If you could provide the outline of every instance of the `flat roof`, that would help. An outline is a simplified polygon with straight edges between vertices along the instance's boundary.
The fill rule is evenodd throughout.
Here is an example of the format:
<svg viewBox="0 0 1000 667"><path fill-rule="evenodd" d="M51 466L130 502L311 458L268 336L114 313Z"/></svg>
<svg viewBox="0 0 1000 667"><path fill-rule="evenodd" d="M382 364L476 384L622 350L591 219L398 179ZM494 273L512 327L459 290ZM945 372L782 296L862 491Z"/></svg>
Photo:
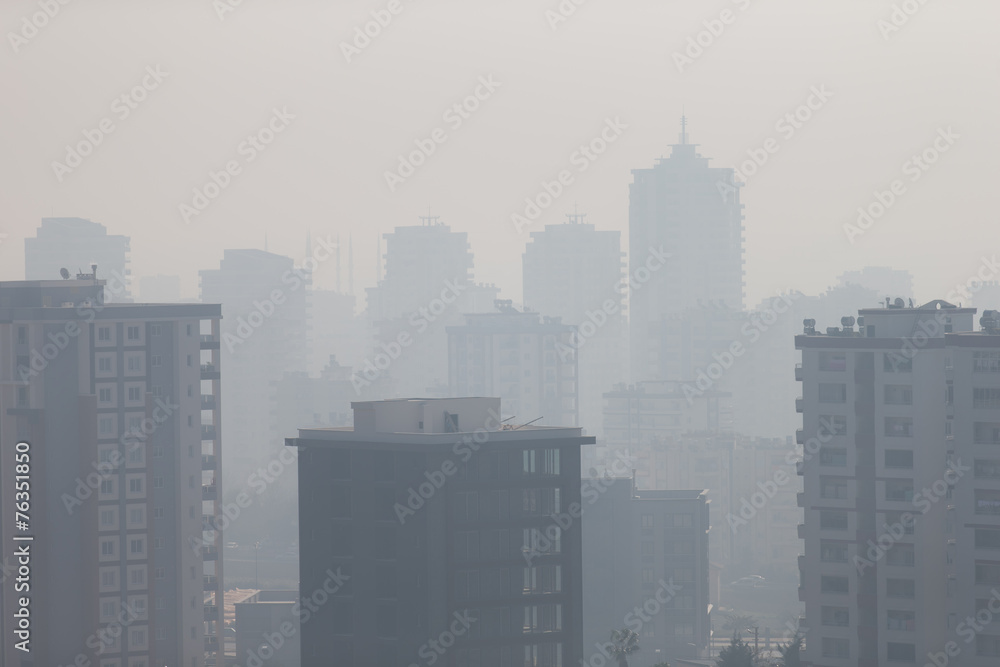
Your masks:
<svg viewBox="0 0 1000 667"><path fill-rule="evenodd" d="M356 432L353 427L300 428L298 438L286 438L285 442L286 446L315 446L327 443L332 445L359 444L411 445L417 448L426 448L435 449L441 446L450 446L479 438L482 444L488 442L496 444L541 440L575 440L579 444L596 444L596 437L582 435L582 428L532 425L499 430L484 431L467 431L447 433L393 432ZM481 440L484 434L487 440Z"/></svg>

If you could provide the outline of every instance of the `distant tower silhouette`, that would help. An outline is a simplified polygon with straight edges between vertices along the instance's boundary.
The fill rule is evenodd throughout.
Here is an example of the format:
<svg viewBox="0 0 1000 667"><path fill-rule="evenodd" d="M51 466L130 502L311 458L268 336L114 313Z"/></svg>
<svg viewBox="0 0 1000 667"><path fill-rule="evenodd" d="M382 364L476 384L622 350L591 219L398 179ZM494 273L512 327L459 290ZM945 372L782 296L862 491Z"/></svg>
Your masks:
<svg viewBox="0 0 1000 667"><path fill-rule="evenodd" d="M381 242L381 235L377 233L376 242L376 286L381 279L382 269Z"/></svg>

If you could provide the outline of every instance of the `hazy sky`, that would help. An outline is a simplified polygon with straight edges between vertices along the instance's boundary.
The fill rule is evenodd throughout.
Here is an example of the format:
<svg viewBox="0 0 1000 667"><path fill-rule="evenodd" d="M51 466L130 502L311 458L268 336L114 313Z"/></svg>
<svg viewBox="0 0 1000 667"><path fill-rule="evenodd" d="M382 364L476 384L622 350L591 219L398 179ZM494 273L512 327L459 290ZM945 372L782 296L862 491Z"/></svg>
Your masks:
<svg viewBox="0 0 1000 667"><path fill-rule="evenodd" d="M355 286L359 293L374 281L376 236L431 210L454 229L468 232L476 260L476 279L501 285L503 297L521 300L521 257L528 233L517 234L510 218L563 169L571 169L574 181L530 230L558 221L577 204L601 228L620 229L626 248L630 169L648 167L676 141L683 107L692 139L715 166L736 166L772 137L779 148L744 188L748 304L786 286L820 292L843 271L873 264L912 270L918 298L929 300L970 277L994 248L998 98L997 0L929 0L886 40L877 22L894 14L890 0L716 0L587 0L553 30L545 11L558 11L559 0L399 0L399 12L349 64L340 46L390 1L244 0L221 19L211 0L71 0L16 52L10 34L22 34L24 17L40 11L37 1L5 0L0 6L0 86L4 100L0 122L0 234L0 279L23 279L23 241L46 215L87 217L131 238L134 275L180 274L185 293L197 294L197 269L217 267L225 247L262 247L267 232L270 250L301 259L305 233L354 235ZM439 127L447 138L415 173L391 193L383 174ZM906 188L884 216L850 244L843 228L897 178ZM241 170L204 211L185 224L178 209L232 159ZM115 128L61 183L52 165L107 117ZM599 135L608 117L628 127L582 174L570 161L576 149ZM916 181L904 172L904 162L932 146L939 130L949 128L959 137ZM457 129L444 112L476 90L478 77L490 77L500 85ZM791 137L775 124L806 101L815 85L833 94ZM673 57L725 10L732 12L700 56L679 70ZM275 108L295 115L251 163L244 141L269 124ZM131 109L114 100L141 84L148 66L168 74ZM333 263L320 269L317 283L333 286Z"/></svg>

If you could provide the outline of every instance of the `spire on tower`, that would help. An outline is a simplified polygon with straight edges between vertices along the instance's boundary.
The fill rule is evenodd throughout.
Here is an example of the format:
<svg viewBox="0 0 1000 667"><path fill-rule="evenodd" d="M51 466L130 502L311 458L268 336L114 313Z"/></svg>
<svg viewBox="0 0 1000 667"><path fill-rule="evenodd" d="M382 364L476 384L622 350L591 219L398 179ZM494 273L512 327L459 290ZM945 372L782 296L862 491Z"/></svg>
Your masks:
<svg viewBox="0 0 1000 667"><path fill-rule="evenodd" d="M686 116L682 110L681 127L681 131L680 142L683 146L687 144L686 120Z"/></svg>
<svg viewBox="0 0 1000 667"><path fill-rule="evenodd" d="M352 297L354 294L353 269L353 236L352 232L349 236L348 268L348 292Z"/></svg>

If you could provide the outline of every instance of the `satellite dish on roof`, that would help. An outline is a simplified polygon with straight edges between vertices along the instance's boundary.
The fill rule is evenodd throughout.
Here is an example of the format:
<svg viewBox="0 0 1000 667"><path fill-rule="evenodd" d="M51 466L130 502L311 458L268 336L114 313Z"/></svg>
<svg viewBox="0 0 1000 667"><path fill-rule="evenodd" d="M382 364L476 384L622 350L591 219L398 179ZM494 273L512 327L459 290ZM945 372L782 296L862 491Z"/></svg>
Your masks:
<svg viewBox="0 0 1000 667"><path fill-rule="evenodd" d="M69 279L70 277L70 272L65 268L61 268L60 270L60 274L63 279Z"/></svg>

